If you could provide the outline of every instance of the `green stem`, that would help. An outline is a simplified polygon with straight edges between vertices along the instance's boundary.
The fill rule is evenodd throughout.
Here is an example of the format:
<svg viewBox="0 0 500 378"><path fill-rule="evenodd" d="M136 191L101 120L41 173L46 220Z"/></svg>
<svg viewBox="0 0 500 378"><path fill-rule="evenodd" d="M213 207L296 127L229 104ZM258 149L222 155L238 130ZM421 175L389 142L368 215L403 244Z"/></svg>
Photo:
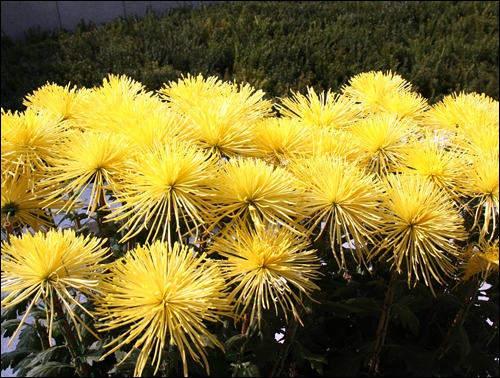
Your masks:
<svg viewBox="0 0 500 378"><path fill-rule="evenodd" d="M238 354L237 362L234 366L232 377L236 377L242 362L242 357L245 351L251 335L250 334L256 319L253 319L253 316L249 316L248 312L244 315L242 325L241 334L245 336L245 340L242 345ZM257 306L255 302L252 309L252 315L254 314L255 307ZM253 320L252 324L250 324L249 318L252 318Z"/></svg>
<svg viewBox="0 0 500 378"><path fill-rule="evenodd" d="M397 279L397 272L393 270L386 294L381 315L379 321L376 332L376 336L375 345L373 351L373 355L370 361L369 372L367 373L371 376L378 370L379 358L380 352L384 344L390 318L390 311L392 303L394 296L394 289Z"/></svg>
<svg viewBox="0 0 500 378"><path fill-rule="evenodd" d="M88 366L83 360L82 356L82 352L78 342L77 341L65 316L62 305L56 294L53 299L55 313L62 327L63 331L63 335L65 339L70 353L75 362L75 366L79 376L82 377L90 377Z"/></svg>
<svg viewBox="0 0 500 378"><path fill-rule="evenodd" d="M275 363L269 374L269 377L274 377L275 375L279 377L282 371L284 365L284 361L285 361L289 351L291 344L295 337L299 322L293 317L287 327L283 344L283 348L280 351L277 358Z"/></svg>
<svg viewBox="0 0 500 378"><path fill-rule="evenodd" d="M441 353L440 358L444 356L451 346L449 342L455 330L458 326L462 325L465 319L470 308L474 302L475 297L476 298L479 287L477 280L471 286L464 300L463 306L459 310L452 323L447 333L443 339L440 346Z"/></svg>

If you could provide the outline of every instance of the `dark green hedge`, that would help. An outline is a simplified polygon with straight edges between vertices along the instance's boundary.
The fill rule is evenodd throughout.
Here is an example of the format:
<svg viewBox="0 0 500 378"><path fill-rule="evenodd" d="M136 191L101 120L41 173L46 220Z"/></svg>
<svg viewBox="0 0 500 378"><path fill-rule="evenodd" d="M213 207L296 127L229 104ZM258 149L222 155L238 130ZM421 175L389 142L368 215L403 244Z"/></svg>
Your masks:
<svg viewBox="0 0 500 378"><path fill-rule="evenodd" d="M74 33L42 34L30 31L24 44L2 38L1 105L4 109L23 110L22 98L48 81L64 85L70 82L79 86L99 86L108 73L125 74L141 82L150 90L157 90L166 82L178 79L182 73L215 75L223 79L249 83L267 93L268 99L290 95L290 90L305 92L308 85L320 91L330 89L336 92L355 74L372 70L392 70L411 82L414 88L433 104L454 91L485 93L498 101L499 94L499 1L482 1L318 2L248 2L244 1L205 5L200 8L173 8L163 15L149 13L142 19L132 18L120 19L100 27L82 23Z"/></svg>

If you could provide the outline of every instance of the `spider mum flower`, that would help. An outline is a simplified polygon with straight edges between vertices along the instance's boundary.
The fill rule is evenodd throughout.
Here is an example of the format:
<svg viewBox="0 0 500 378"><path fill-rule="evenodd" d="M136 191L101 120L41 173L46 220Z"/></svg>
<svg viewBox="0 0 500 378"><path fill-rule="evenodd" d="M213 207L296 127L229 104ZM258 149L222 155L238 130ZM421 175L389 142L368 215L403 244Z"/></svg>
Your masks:
<svg viewBox="0 0 500 378"><path fill-rule="evenodd" d="M207 374L210 374L206 350L206 346L223 348L220 342L206 328L205 321L216 322L221 314L229 313L231 309L225 293L225 282L216 264L205 259L205 254L197 255L186 246L181 247L177 242L171 249L167 244L158 241L146 247L139 246L117 261L110 267L110 275L100 284L107 295L96 303L96 312L100 317L97 327L101 332L123 327L128 327L122 334L104 347L115 346L103 356L101 360L123 346L135 341L131 350L119 364L123 363L135 349L141 348L133 376L140 376L147 362L149 356L153 354L152 363L156 364L155 375L161 361L161 352L169 344L178 346L184 366L184 375L188 376L186 354L187 350L196 362L200 362L200 355L206 367Z"/></svg>
<svg viewBox="0 0 500 378"><path fill-rule="evenodd" d="M311 129L296 119L285 117L281 118L273 117L269 117L257 122L255 126L255 142L259 157L270 163L280 166L285 166L292 157L298 154L309 154L312 142Z"/></svg>
<svg viewBox="0 0 500 378"><path fill-rule="evenodd" d="M384 205L386 211L384 217L385 225L382 229L382 240L373 254L382 258L389 256L388 261L392 261L398 272L402 271L401 266L406 265L409 286L413 276L418 280L422 275L426 285L430 287L432 292L432 278L443 285L443 275L450 276L456 270L449 260L451 256L458 257L458 248L454 241L465 240L467 235L463 227L463 220L454 205L445 192L441 190L428 180L417 175L398 174L387 176L385 183L386 193Z"/></svg>
<svg viewBox="0 0 500 378"><path fill-rule="evenodd" d="M380 106L386 101L388 97L392 96L396 93L411 93L411 83L407 81L397 74L394 74L390 71L386 73L379 71L369 71L371 72L361 73L350 79L348 84L343 86L342 90L343 94L349 98L354 102L359 104L364 112L373 112L377 113L381 110Z"/></svg>
<svg viewBox="0 0 500 378"><path fill-rule="evenodd" d="M264 93L260 90L256 91L249 85L240 85L222 82L210 77L205 81L201 75L194 79L190 75L176 83L172 83L159 91L161 97L167 101L168 106L186 118L196 134L193 141L205 149L222 156L253 155L255 147L253 143L253 124L264 117L268 116L271 110L271 103L263 99Z"/></svg>
<svg viewBox="0 0 500 378"><path fill-rule="evenodd" d="M499 268L499 253L498 240L494 241L489 241L483 240L478 243L473 243L469 245L464 253L464 255L466 262L464 267L463 276L464 281L468 280L476 275L480 275L481 279L485 281L490 274L498 274Z"/></svg>
<svg viewBox="0 0 500 378"><path fill-rule="evenodd" d="M324 128L313 133L312 137L313 141L312 150L312 155L317 156L328 155L334 157L344 158L350 162L356 162L364 159L364 152L361 147L359 140L357 138L353 138L352 134L346 130L337 130ZM302 154L302 156L307 156L306 154Z"/></svg>
<svg viewBox="0 0 500 378"><path fill-rule="evenodd" d="M374 175L359 168L357 164L347 162L341 158L326 156L313 157L315 158L295 160L290 168L294 175L305 185L304 204L310 219L306 225L311 231L321 222L325 222L325 229L321 229L318 238L328 228L332 249L340 269L346 266L342 244L354 240L354 256L358 263L364 262L367 251L367 243L372 241L371 235L380 225L380 217L378 210L381 192ZM336 253L336 245L340 250L340 259Z"/></svg>
<svg viewBox="0 0 500 378"><path fill-rule="evenodd" d="M84 192L92 185L86 214L93 215L98 206L104 206L106 199L104 195L104 190L111 187L115 180L123 171L125 167L125 160L129 153L128 146L124 137L108 132L77 132L70 136L66 142L58 148L58 156L50 159L52 167L46 168L49 174L48 178L40 182L41 187L54 187L53 194L46 200L46 207L52 206L52 201L65 196L70 197L63 208L67 210L73 208Z"/></svg>
<svg viewBox="0 0 500 378"><path fill-rule="evenodd" d="M465 158L464 154L456 149L453 150L444 146L439 142L438 138L428 131L423 138L417 139L416 138L407 143L402 150L401 171L408 173L420 175L427 178L438 187L451 195L456 200L460 201L462 195L467 182L464 168Z"/></svg>
<svg viewBox="0 0 500 378"><path fill-rule="evenodd" d="M407 119L390 114L374 114L358 122L352 127L351 132L359 141L359 145L368 160L366 163L372 171L381 174L386 174L396 169L400 163L403 148L408 138L412 137L415 132L415 126Z"/></svg>
<svg viewBox="0 0 500 378"><path fill-rule="evenodd" d="M263 310L274 306L277 315L279 305L288 321L288 312L292 313L294 318L301 321L297 309L302 303L302 295L309 297L312 292L320 289L313 281L321 274L317 271L321 266L314 250L308 250L309 242L307 238L299 237L294 233L285 228L265 223L258 223L255 229L251 228L243 221L239 221L225 229L223 233L215 237L210 252L215 252L228 259L221 261L222 273L234 288L228 298L236 302L235 313L241 318L251 306L249 325L257 316L259 329Z"/></svg>
<svg viewBox="0 0 500 378"><path fill-rule="evenodd" d="M301 197L303 190L297 183L292 174L279 166L275 167L268 165L263 160L248 158L235 158L223 164L217 183L215 194L213 200L219 211L219 219L229 216L234 219L239 218L247 220L251 219L255 223L261 222L265 220L271 223L282 225L301 235L306 230L298 223L303 217L301 206Z"/></svg>
<svg viewBox="0 0 500 378"><path fill-rule="evenodd" d="M491 222L493 226L493 230L497 229L496 222L499 212L499 157L498 153L494 155L482 155L473 157L471 166L468 172L469 181L466 190L472 197L477 199L475 219L474 227L480 223L481 212L484 216L480 234L483 239L490 232L489 227ZM495 235L492 231L490 239Z"/></svg>
<svg viewBox="0 0 500 378"><path fill-rule="evenodd" d="M2 173L1 194L1 204L2 224L9 223L12 225L13 229L27 227L36 232L41 230L46 231L54 226L53 220L49 211L43 209L42 203L52 192L52 188L30 190L27 177L23 175L14 175ZM61 208L64 204L63 200L52 203L52 208L55 209Z"/></svg>
<svg viewBox="0 0 500 378"><path fill-rule="evenodd" d="M127 234L123 237L122 242L136 235L144 228L151 228L146 239L155 238L163 228L162 238L165 242L165 235L170 244L171 239L170 228L174 223L176 232L181 236L181 224L185 224L189 231L198 229L204 222L205 214L210 213L211 209L208 198L213 195L211 189L216 172L216 156L197 149L193 145L179 142L172 142L163 146L159 145L156 150L142 152L128 162L128 168L122 177L122 182L116 189L115 193L117 200L109 205L117 205L106 218L114 221L128 218L121 229L129 228ZM150 219L152 223L148 226Z"/></svg>
<svg viewBox="0 0 500 378"><path fill-rule="evenodd" d="M392 114L394 114L402 118L407 118L418 124L423 124L426 117L426 113L430 108L426 99L419 94L414 92L396 92L398 91L387 94L381 103L379 104L377 112Z"/></svg>
<svg viewBox="0 0 500 378"><path fill-rule="evenodd" d="M10 111L6 112L2 109L1 121L2 125L1 130L1 138L2 172L10 172L14 175L18 173L25 175L29 183L30 190L33 189L37 174L48 165L47 160L57 155L57 147L66 137L66 126L61 122L61 118L55 118L51 115L46 113L42 113L29 109L22 113L16 112L12 114Z"/></svg>
<svg viewBox="0 0 500 378"><path fill-rule="evenodd" d="M74 230L57 230L51 229L47 233L25 234L18 237L10 237L10 243L2 242L1 291L8 293L2 301L2 311L30 299L28 307L16 331L9 342L9 346L17 335L34 305L41 300L45 303L48 328L49 332L49 343L52 344L52 333L54 321L55 301L61 301L64 309L75 325L79 324L84 327L98 338L74 312L71 306L76 305L88 314L93 317L73 296L70 291L74 289L81 293L90 297L95 297L97 293L102 294L99 287L100 282L104 276L106 266L103 262L107 257L108 248L101 248L104 240L91 237L76 236ZM78 325L76 328L78 336L81 342L81 336Z"/></svg>
<svg viewBox="0 0 500 378"><path fill-rule="evenodd" d="M340 129L348 127L360 116L360 112L357 106L348 98L342 95L334 94L329 91L325 94L324 91L317 95L313 87L307 87L308 94L307 96L297 93L292 92L293 98L286 98L282 99L282 105L278 105L278 109L282 115L292 118L299 118L304 124L318 128L325 127L335 129Z"/></svg>
<svg viewBox="0 0 500 378"><path fill-rule="evenodd" d="M71 121L73 124L78 125L78 121L76 116L79 112L78 109L83 99L90 91L87 88L79 89L75 86L70 89L70 83L64 87L53 83L52 84L48 83L36 90L31 94L26 95L23 103L28 109L32 109L38 111L45 111L52 115L57 119L62 117L62 119Z"/></svg>

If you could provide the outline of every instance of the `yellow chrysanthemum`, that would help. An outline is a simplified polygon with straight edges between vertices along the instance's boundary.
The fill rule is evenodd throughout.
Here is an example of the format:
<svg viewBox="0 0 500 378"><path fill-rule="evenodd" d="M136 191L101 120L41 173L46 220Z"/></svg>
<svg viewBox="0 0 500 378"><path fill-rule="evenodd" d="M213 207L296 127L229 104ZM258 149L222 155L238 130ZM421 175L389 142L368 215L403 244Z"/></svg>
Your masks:
<svg viewBox="0 0 500 378"><path fill-rule="evenodd" d="M73 208L84 192L91 188L87 210L88 215L94 214L98 206L103 206L106 201L104 190L111 189L114 182L126 167L125 162L129 152L128 145L124 137L110 132L93 132L89 131L73 133L64 144L58 148L58 156L50 159L51 167L47 168L47 179L39 182L41 187L53 187L53 194L46 199L45 207L52 207L53 200L57 201L61 197L68 196L69 198L62 210L69 210Z"/></svg>
<svg viewBox="0 0 500 378"><path fill-rule="evenodd" d="M25 96L23 103L28 109L32 109L36 111L45 111L52 115L57 119L61 118L71 122L71 125L79 126L79 122L76 116L79 112L79 107L83 98L91 91L85 88L79 89L75 86L70 89L70 83L64 87L53 83L52 84L48 83L47 84L39 88L32 93Z"/></svg>
<svg viewBox="0 0 500 378"><path fill-rule="evenodd" d="M372 71L361 73L351 78L348 84L343 86L342 91L346 96L354 102L360 104L362 110L369 113L372 112L378 113L381 109L379 105L384 104L388 97L392 96L396 93L410 93L412 88L411 83L407 81L397 74L394 74L390 71L386 73L379 71Z"/></svg>
<svg viewBox="0 0 500 378"><path fill-rule="evenodd" d="M359 141L359 145L363 152L366 158L366 164L374 172L381 174L386 174L396 169L400 164L403 149L407 140L413 136L415 132L415 127L413 123L406 118L401 118L396 115L390 114L374 114L358 122L352 127L351 132Z"/></svg>
<svg viewBox="0 0 500 378"><path fill-rule="evenodd" d="M295 319L301 321L297 309L302 305L302 294L310 298L311 292L321 289L311 281L318 278L320 264L314 250L309 250L309 242L307 238L302 238L285 228L265 223L258 223L254 229L249 227L244 221L240 220L224 230L222 234L215 236L214 242L211 246L211 252L216 252L227 259L220 262L224 275L229 281L228 285L235 285L229 297L236 303L235 313L240 317L250 311L249 324L257 317L259 329L263 310L270 309L273 304L277 315L279 304L287 321L289 311Z"/></svg>
<svg viewBox="0 0 500 378"><path fill-rule="evenodd" d="M466 94L462 92L444 97L442 101L436 104L427 112L426 123L428 127L441 129L447 132L448 138L452 144L465 150L473 154L480 154L484 152L491 153L498 153L499 113L499 103L491 98L487 96L474 93Z"/></svg>
<svg viewBox="0 0 500 378"><path fill-rule="evenodd" d="M61 118L53 118L53 116L47 113L41 113L31 109L21 112L5 112L2 108L1 123L1 136L2 172L10 172L15 175L19 173L26 176L29 183L30 190L33 189L36 177L48 164L46 160L57 155L57 146L61 144L67 136L65 124L61 122Z"/></svg>
<svg viewBox="0 0 500 378"><path fill-rule="evenodd" d="M219 211L219 220L227 216L236 219L251 220L255 223L265 221L275 224L280 224L301 235L305 230L298 222L304 217L301 205L302 188L298 185L292 174L281 167L275 167L268 165L263 160L248 158L235 158L223 164L220 174L217 181L216 194L213 200Z"/></svg>
<svg viewBox="0 0 500 378"><path fill-rule="evenodd" d="M161 97L167 101L168 106L186 118L195 133L194 141L203 148L222 156L253 155L255 147L252 141L253 137L253 124L264 117L269 116L271 109L271 101L263 100L264 92L255 89L249 85L239 85L228 83L221 83L210 76L205 83L200 74L195 80L189 76L176 83L172 83L159 91Z"/></svg>
<svg viewBox="0 0 500 378"><path fill-rule="evenodd" d="M415 92L396 92L398 91L387 94L378 106L377 113L385 113L397 115L402 118L406 118L418 124L422 124L426 118L426 113L430 107L428 104L427 99Z"/></svg>
<svg viewBox="0 0 500 378"><path fill-rule="evenodd" d="M270 117L257 122L255 126L255 142L258 156L267 162L275 165L286 166L287 162L294 156L298 154L310 154L312 139L312 129L299 121L299 120L286 117L281 118L275 117Z"/></svg>
<svg viewBox="0 0 500 378"><path fill-rule="evenodd" d="M103 79L103 83L100 87L94 88L82 101L77 117L81 118L81 122L85 124L86 129L97 131L111 131L117 133L127 133L125 121L129 122L135 120L140 124L142 119L155 112L158 108L162 106L161 101L151 92L146 92L144 85L124 75L119 76L110 74L108 77Z"/></svg>
<svg viewBox="0 0 500 378"><path fill-rule="evenodd" d="M128 230L127 234L122 238L122 242L131 238L139 233L143 228L150 228L147 240L154 239L161 232L163 241L171 241L171 225L175 226L175 230L181 238L181 226L185 225L189 231L197 230L205 223L205 217L209 214L211 209L208 197L212 196L211 189L216 172L216 157L200 150L191 144L172 141L164 146L159 145L155 150L141 152L128 162L128 168L122 178L122 182L116 189L116 201L110 204L111 212L106 218L110 220L116 220L127 219L122 228ZM148 226L149 221L153 222Z"/></svg>
<svg viewBox="0 0 500 378"><path fill-rule="evenodd" d="M476 275L480 275L481 279L485 281L491 274L498 274L499 268L499 254L498 239L495 241L489 241L483 240L479 243L473 243L469 245L464 253L464 257L466 261L464 268L462 279L465 281Z"/></svg>
<svg viewBox="0 0 500 378"><path fill-rule="evenodd" d="M24 301L30 299L29 305L16 331L10 340L8 346L14 340L27 318L33 306L42 301L45 305L49 333L48 340L52 347L52 333L56 308L55 301L61 301L63 308L74 324L79 324L97 337L73 311L72 305L79 307L88 314L93 317L73 296L70 292L73 288L80 293L92 298L101 293L100 284L107 266L103 263L107 256L108 248L100 248L105 240L89 237L77 236L73 230L57 230L51 229L47 233L25 234L18 237L11 237L9 243L2 242L1 291L8 293L1 302L3 311ZM81 342L80 326L75 326L78 336Z"/></svg>
<svg viewBox="0 0 500 378"><path fill-rule="evenodd" d="M2 174L1 191L1 206L2 226L7 222L11 224L14 229L22 229L25 227L30 228L36 232L41 230L45 231L55 226L49 210L43 210L42 203L46 197L52 194L52 188L30 190L27 177L23 175L13 175L6 173ZM59 209L64 205L64 201L58 201L51 205L52 209Z"/></svg>
<svg viewBox="0 0 500 378"><path fill-rule="evenodd" d="M409 285L414 275L417 282L422 276L426 285L432 289L432 278L444 285L443 275L450 276L456 271L450 260L450 256L459 257L458 248L454 241L465 240L467 235L463 227L463 220L455 206L446 193L425 178L417 175L395 174L387 177L385 183L386 194L384 202L385 211L384 220L385 224L381 231L381 241L371 255L381 258L388 256L388 261L392 261L399 273L405 265Z"/></svg>
<svg viewBox="0 0 500 378"><path fill-rule="evenodd" d="M334 157L345 158L348 162L363 161L365 158L365 153L362 149L359 139L354 137L350 132L345 130L321 129L314 132L312 136L313 140L311 150L312 156L319 156L328 155ZM306 156L304 153L302 156Z"/></svg>
<svg viewBox="0 0 500 378"><path fill-rule="evenodd" d="M454 148L453 150L441 144L437 136L427 131L424 137L419 139L415 138L404 145L402 150L401 171L408 173L420 175L427 178L441 189L449 193L454 199L459 200L463 194L466 184L466 172L464 168L466 158L463 153Z"/></svg>
<svg viewBox="0 0 500 378"><path fill-rule="evenodd" d="M306 188L304 199L304 206L307 210L310 219L307 225L311 232L321 222L325 222L318 236L323 232L329 232L332 249L340 269L346 266L342 244L349 243L353 238L355 248L352 252L358 263L364 263L367 251L367 243L372 241L371 234L378 229L380 222L380 216L378 210L381 192L374 175L361 169L356 164L347 162L341 158L324 155L308 159L295 160L290 169ZM340 259L337 255L335 246L340 249Z"/></svg>
<svg viewBox="0 0 500 378"><path fill-rule="evenodd" d="M130 351L119 364L123 363L135 349L141 348L133 376L140 376L151 354L156 373L162 360L161 353L168 344L177 346L180 352L184 368L184 375L188 377L188 368L186 358L187 350L196 362L200 362L201 357L210 375L206 348L216 346L223 349L221 343L206 328L205 321L216 322L221 314L230 313L231 309L225 293L226 285L217 265L205 258L206 254L198 255L186 246L181 247L177 242L171 249L167 244L158 241L146 247L139 246L110 267L110 275L100 284L107 296L96 302L96 312L100 317L100 323L95 326L102 332L126 326L127 330L104 347L115 346L100 358L102 359L113 353L124 345L134 342Z"/></svg>
<svg viewBox="0 0 500 378"><path fill-rule="evenodd" d="M357 106L348 98L342 95L332 93L329 91L325 94L324 90L318 97L313 87L307 87L308 95L306 96L292 91L293 97L282 99L282 105L277 105L281 114L288 117L300 119L305 125L320 128L324 127L334 129L342 129L348 127L360 116L360 112Z"/></svg>
<svg viewBox="0 0 500 378"><path fill-rule="evenodd" d="M472 158L472 164L468 170L469 184L465 192L478 200L475 206L475 226L482 222L482 226L480 230L481 237L485 238L487 234L491 232L489 227L491 222L494 231L497 226L497 220L499 213L499 169L500 165L498 152L497 154L485 155L476 156ZM493 236L494 232L490 234L490 240ZM484 218L480 222L481 214Z"/></svg>

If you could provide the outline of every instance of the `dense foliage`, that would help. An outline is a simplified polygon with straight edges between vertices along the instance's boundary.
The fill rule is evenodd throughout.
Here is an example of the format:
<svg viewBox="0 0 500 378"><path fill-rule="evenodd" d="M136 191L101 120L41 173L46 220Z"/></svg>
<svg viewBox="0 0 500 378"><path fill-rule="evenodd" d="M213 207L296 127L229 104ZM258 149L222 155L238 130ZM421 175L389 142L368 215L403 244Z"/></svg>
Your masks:
<svg viewBox="0 0 500 378"><path fill-rule="evenodd" d="M50 81L64 86L69 82L79 86L94 87L109 74L124 74L143 83L150 90L157 90L165 83L187 73L215 76L225 80L248 83L265 91L269 98L288 96L291 90L305 92L307 86L312 86L318 91L330 89L336 91L354 75L372 70L393 70L413 83L414 88L433 104L453 92L461 91L483 93L498 100L499 50L499 3L494 1L374 2L282 2L224 2L193 8L170 9L164 16L150 13L140 20L130 17L101 26L82 23L74 33L62 32L55 35L40 34L33 30L28 33L25 43L14 43L2 37L1 105L4 109L21 110L23 96Z"/></svg>

